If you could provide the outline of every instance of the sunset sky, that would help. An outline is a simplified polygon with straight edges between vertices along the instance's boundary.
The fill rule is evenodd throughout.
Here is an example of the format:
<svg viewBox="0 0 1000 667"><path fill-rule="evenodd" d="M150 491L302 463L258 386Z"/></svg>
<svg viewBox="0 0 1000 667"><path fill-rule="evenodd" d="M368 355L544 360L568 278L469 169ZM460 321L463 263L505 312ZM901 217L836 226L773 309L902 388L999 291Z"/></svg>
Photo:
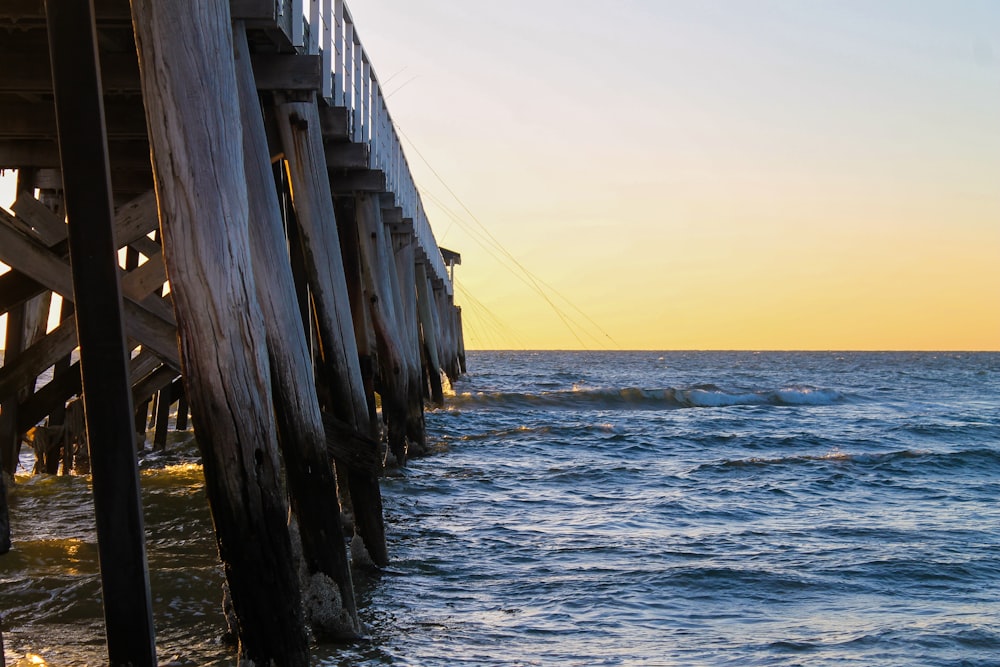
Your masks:
<svg viewBox="0 0 1000 667"><path fill-rule="evenodd" d="M468 348L724 349L1000 349L1000 2L989 0L676 0L456 2L452 0L354 0L350 5L359 34L380 77L439 243L463 254L456 274Z"/></svg>

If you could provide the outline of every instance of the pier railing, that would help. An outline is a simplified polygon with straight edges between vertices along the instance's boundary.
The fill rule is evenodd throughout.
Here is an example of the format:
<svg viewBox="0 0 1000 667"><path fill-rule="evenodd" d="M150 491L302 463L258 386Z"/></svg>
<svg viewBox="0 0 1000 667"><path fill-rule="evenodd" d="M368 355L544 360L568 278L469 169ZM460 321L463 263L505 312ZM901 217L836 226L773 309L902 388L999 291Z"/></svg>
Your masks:
<svg viewBox="0 0 1000 667"><path fill-rule="evenodd" d="M322 63L322 85L320 93L330 106L346 108L348 120L348 135L352 142L367 145L369 168L384 173L386 192L393 193L404 218L412 221L413 233L430 269L429 273L440 280L449 296L453 294L453 286L435 240L396 128L387 107L380 80L361 41L349 8L344 0L292 0L290 9L287 0L275 0L278 13L290 11L292 16L291 41L301 53L320 56Z"/></svg>

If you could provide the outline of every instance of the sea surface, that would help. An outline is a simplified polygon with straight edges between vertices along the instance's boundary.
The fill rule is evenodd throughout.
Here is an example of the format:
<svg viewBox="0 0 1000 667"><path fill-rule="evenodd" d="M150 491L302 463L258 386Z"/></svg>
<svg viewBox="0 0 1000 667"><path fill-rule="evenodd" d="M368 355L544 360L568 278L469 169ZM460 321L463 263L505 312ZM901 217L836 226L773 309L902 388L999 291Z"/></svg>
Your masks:
<svg viewBox="0 0 1000 667"><path fill-rule="evenodd" d="M392 566L379 574L354 573L368 638L354 645L316 648L316 665L639 665L1000 666L1000 357L998 353L469 352L469 374L455 383L444 407L426 414L433 454L387 474L382 483ZM0 600L7 665L100 665L104 659L98 569L87 478L34 477L20 475L10 501L16 550L0 558ZM159 659L177 665L230 665L236 661L221 643L220 581L200 466L189 434L177 433L167 454L144 457L142 477Z"/></svg>

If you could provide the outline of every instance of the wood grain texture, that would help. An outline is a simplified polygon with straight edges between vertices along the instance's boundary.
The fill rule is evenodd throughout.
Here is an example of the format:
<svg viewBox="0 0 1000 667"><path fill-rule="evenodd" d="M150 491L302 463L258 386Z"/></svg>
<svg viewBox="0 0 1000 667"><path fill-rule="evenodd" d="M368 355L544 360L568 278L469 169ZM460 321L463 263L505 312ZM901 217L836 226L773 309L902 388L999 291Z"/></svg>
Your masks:
<svg viewBox="0 0 1000 667"><path fill-rule="evenodd" d="M365 394L330 186L328 178L316 101L286 102L278 105L277 116L290 178L301 246L314 302L321 347L322 380L331 394L332 402L327 408L338 418L364 433L368 423L368 406ZM377 477L351 472L349 476L357 529L372 559L378 566L388 564L381 500Z"/></svg>
<svg viewBox="0 0 1000 667"><path fill-rule="evenodd" d="M297 304L295 288L272 170L260 103L255 87L244 26L239 21L234 27L236 67L242 118L244 162L249 199L249 238L258 300L261 307L270 362L279 440L284 457L292 507L298 518L304 558L309 575L324 574L337 583L346 616L341 626L313 628L317 633L342 639L360 636L361 631L344 539L336 479L326 444L327 440L315 387L312 360Z"/></svg>
<svg viewBox="0 0 1000 667"><path fill-rule="evenodd" d="M174 300L187 393L195 419L219 548L239 623L240 659L258 664L308 665L308 653L300 590L293 563L279 463L264 334L251 265L248 232L248 210L238 97L228 2L221 0L202 2L181 13L169 3L133 0L132 7L151 145L165 257Z"/></svg>

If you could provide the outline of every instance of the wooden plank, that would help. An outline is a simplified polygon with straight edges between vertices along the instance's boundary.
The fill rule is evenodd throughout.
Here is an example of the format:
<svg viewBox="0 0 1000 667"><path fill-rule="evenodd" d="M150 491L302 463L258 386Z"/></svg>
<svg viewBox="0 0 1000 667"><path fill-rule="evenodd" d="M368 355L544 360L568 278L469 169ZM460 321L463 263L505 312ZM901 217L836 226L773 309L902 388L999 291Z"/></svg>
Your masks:
<svg viewBox="0 0 1000 667"><path fill-rule="evenodd" d="M155 291L161 288L167 279L166 268L163 259L162 253L158 253L146 262L124 276L122 280L122 291L124 296L139 303ZM171 313L170 320L174 319Z"/></svg>
<svg viewBox="0 0 1000 667"><path fill-rule="evenodd" d="M44 291L46 287L19 271L13 269L0 276L0 313L6 312Z"/></svg>
<svg viewBox="0 0 1000 667"><path fill-rule="evenodd" d="M347 109L343 107L330 107L322 105L318 108L322 134L324 141L341 141L345 142L349 140L349 113Z"/></svg>
<svg viewBox="0 0 1000 667"><path fill-rule="evenodd" d="M260 21L264 22L276 20L279 7L278 3L273 0L230 0L230 6L231 16L234 21L239 20L243 20L249 22Z"/></svg>
<svg viewBox="0 0 1000 667"><path fill-rule="evenodd" d="M63 357L71 353L77 345L76 325L74 318L68 318L43 338L0 367L0 397L6 398L15 395L17 391L28 384Z"/></svg>
<svg viewBox="0 0 1000 667"><path fill-rule="evenodd" d="M133 400L137 403L144 401L160 390L170 385L178 376L177 371L164 364L144 376L137 382L133 386Z"/></svg>
<svg viewBox="0 0 1000 667"><path fill-rule="evenodd" d="M25 167L54 168L60 167L59 145L55 140L35 139L0 139L0 168L21 168ZM148 168L149 162L149 153L148 144L142 140L116 140L110 144L110 158L115 169Z"/></svg>
<svg viewBox="0 0 1000 667"><path fill-rule="evenodd" d="M64 407L66 402L72 397L80 394L82 389L79 360L65 371L34 393L23 403L19 406L18 415L18 424L20 431L24 432L36 425L57 410Z"/></svg>
<svg viewBox="0 0 1000 667"><path fill-rule="evenodd" d="M117 168L112 164L112 181L117 204L124 204L132 197L151 191L153 187L152 172L148 167ZM36 177L36 186L43 189L62 190L62 179L61 170L54 168L39 168Z"/></svg>
<svg viewBox="0 0 1000 667"><path fill-rule="evenodd" d="M119 247L130 244L159 228L158 212L155 192L151 189L118 209L115 228Z"/></svg>
<svg viewBox="0 0 1000 667"><path fill-rule="evenodd" d="M357 193L380 193L386 191L386 180L385 173L379 170L367 170L347 171L339 170L330 174L330 188L335 196L352 196Z"/></svg>
<svg viewBox="0 0 1000 667"><path fill-rule="evenodd" d="M71 270L64 261L38 243L13 230L8 223L11 216L0 208L0 261L23 270L28 276L72 302L76 301ZM165 319L164 313L154 314L146 308L130 299L124 299L125 326L128 335L152 349L176 367L180 366L175 332L171 321Z"/></svg>
<svg viewBox="0 0 1000 667"><path fill-rule="evenodd" d="M0 137L5 139L56 138L55 110L50 103L35 103L15 101L4 103L1 110ZM106 113L109 138L129 138L140 139L146 136L145 117L140 98L133 102L109 102L106 107Z"/></svg>
<svg viewBox="0 0 1000 667"><path fill-rule="evenodd" d="M322 84L321 61L320 56L308 55L278 55L264 54L251 57L252 64L257 89L262 91L283 90L313 91L318 89Z"/></svg>
<svg viewBox="0 0 1000 667"><path fill-rule="evenodd" d="M0 260L12 267L23 271L32 278L73 302L72 276L69 268L63 260L37 241L14 230L15 225L11 215L0 209Z"/></svg>
<svg viewBox="0 0 1000 667"><path fill-rule="evenodd" d="M46 17L45 8L45 0L4 0L0 5L0 18L9 19L16 22L33 21L44 22ZM131 21L128 5L120 0L94 0L94 10L96 18L99 22L117 21L126 23Z"/></svg>
<svg viewBox="0 0 1000 667"><path fill-rule="evenodd" d="M185 12L158 0L131 0L141 65L143 91L154 161L164 249L177 317L186 386L196 426L219 549L238 622L240 663L309 665L308 645L300 589L287 524L288 507L284 493L272 404L265 336L253 280L248 227L249 212L229 2L214 0L190 4ZM199 90L198 104L192 104L190 91Z"/></svg>
<svg viewBox="0 0 1000 667"><path fill-rule="evenodd" d="M108 653L110 664L154 667L157 662L138 473L134 449L133 414L113 224L114 214L95 22L91 0L46 1L49 48L68 224L73 288L90 455ZM110 70L103 81L115 83Z"/></svg>
<svg viewBox="0 0 1000 667"><path fill-rule="evenodd" d="M22 192L12 206L13 211L18 219L28 224L32 229L39 240L47 246L51 247L64 240L67 235L67 228L65 222L58 217L47 207L32 196Z"/></svg>
<svg viewBox="0 0 1000 667"><path fill-rule="evenodd" d="M0 92L9 93L29 93L44 94L52 92L52 76L48 58L14 53L4 54L4 64L3 73L0 77ZM101 56L101 81L104 93L138 93L140 89L138 65L134 53L106 53Z"/></svg>
<svg viewBox="0 0 1000 667"><path fill-rule="evenodd" d="M352 143L331 143L325 143L325 154L328 169L336 170L343 169L351 169L368 170L368 148L366 144Z"/></svg>
<svg viewBox="0 0 1000 667"><path fill-rule="evenodd" d="M391 208L382 208L381 210L382 220L385 225L398 225L402 224L403 218L403 212L401 208L397 207Z"/></svg>

